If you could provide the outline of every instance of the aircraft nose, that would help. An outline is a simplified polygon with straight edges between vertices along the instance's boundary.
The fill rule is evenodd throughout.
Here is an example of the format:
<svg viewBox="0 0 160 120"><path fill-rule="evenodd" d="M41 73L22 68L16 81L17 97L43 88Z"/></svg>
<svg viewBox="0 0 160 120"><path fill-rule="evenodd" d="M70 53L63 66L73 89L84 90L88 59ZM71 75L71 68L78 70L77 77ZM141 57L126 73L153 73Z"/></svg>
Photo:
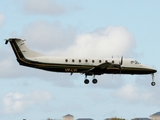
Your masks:
<svg viewBox="0 0 160 120"><path fill-rule="evenodd" d="M152 68L151 68L148 70L152 73L156 73L158 71L156 69Z"/></svg>
<svg viewBox="0 0 160 120"><path fill-rule="evenodd" d="M147 73L151 74L152 73L156 73L157 71L157 70L151 67L145 66L146 70Z"/></svg>
<svg viewBox="0 0 160 120"><path fill-rule="evenodd" d="M158 71L156 69L152 69L152 72L155 73Z"/></svg>

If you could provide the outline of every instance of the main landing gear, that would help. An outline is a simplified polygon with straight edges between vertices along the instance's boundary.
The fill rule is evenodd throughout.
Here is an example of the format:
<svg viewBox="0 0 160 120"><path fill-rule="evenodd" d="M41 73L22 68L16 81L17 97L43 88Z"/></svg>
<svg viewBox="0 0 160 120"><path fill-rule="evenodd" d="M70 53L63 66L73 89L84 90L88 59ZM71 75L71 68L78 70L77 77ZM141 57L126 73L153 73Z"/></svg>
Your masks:
<svg viewBox="0 0 160 120"><path fill-rule="evenodd" d="M154 86L157 84L154 82L154 74L152 72L151 76L152 74L152 80L151 85Z"/></svg>
<svg viewBox="0 0 160 120"><path fill-rule="evenodd" d="M92 83L95 84L99 81L95 78L95 74L93 77ZM89 84L89 80L87 79L87 75L85 75L85 79L84 82L85 84Z"/></svg>
<svg viewBox="0 0 160 120"><path fill-rule="evenodd" d="M150 74L152 75L152 80L151 85L154 86L157 84L154 82L154 73ZM92 83L95 84L99 81L95 78L95 75L93 75L93 78ZM89 84L89 80L87 79L87 75L85 75L85 79L84 82L85 84Z"/></svg>

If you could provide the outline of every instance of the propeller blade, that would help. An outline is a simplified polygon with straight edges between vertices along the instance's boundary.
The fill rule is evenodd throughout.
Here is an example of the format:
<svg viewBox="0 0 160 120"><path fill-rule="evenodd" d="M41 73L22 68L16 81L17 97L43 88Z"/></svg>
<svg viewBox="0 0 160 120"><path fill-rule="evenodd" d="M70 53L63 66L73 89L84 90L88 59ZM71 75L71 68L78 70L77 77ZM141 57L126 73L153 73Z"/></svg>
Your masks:
<svg viewBox="0 0 160 120"><path fill-rule="evenodd" d="M122 55L120 65L124 64L123 63L123 57Z"/></svg>
<svg viewBox="0 0 160 120"><path fill-rule="evenodd" d="M121 73L122 67L121 66L123 63L123 57L122 55L121 60L119 65L120 75Z"/></svg>

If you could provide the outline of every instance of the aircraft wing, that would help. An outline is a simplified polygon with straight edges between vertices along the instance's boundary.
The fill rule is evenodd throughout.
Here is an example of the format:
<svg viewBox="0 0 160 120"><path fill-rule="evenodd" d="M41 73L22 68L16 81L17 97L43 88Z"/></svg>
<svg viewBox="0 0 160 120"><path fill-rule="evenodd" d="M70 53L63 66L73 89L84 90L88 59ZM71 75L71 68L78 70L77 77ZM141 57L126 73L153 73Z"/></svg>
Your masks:
<svg viewBox="0 0 160 120"><path fill-rule="evenodd" d="M108 62L104 62L106 63L103 63L97 66L93 67L90 69L82 72L82 73L87 74L92 74L96 72L93 72L99 70L100 71L109 67L113 65L113 63ZM103 74L102 72L101 74Z"/></svg>
<svg viewBox="0 0 160 120"><path fill-rule="evenodd" d="M105 69L106 68L112 65L112 63L106 62L104 63L103 63L97 66L97 68Z"/></svg>

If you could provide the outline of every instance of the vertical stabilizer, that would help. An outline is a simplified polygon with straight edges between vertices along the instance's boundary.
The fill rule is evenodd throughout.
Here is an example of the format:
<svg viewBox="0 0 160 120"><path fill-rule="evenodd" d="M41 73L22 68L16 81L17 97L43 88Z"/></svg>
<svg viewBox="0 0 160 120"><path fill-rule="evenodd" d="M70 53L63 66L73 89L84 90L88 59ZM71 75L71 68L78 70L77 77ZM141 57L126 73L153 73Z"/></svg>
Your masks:
<svg viewBox="0 0 160 120"><path fill-rule="evenodd" d="M33 57L44 56L41 54L31 50L26 46L24 42L25 40L20 39L16 38L9 38L8 40L7 38L5 43L6 45L9 41L15 54L18 59L21 58L29 58Z"/></svg>

